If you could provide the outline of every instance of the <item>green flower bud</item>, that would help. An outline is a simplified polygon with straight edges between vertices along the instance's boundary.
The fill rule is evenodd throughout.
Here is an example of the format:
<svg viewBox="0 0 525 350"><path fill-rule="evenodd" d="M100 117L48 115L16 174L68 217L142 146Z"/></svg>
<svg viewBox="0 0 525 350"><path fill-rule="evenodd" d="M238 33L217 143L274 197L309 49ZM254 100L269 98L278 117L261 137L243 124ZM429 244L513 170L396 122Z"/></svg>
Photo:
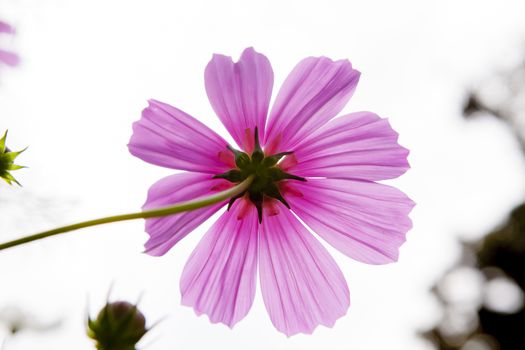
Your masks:
<svg viewBox="0 0 525 350"><path fill-rule="evenodd" d="M4 179L11 186L13 182L21 186L19 182L11 175L10 171L18 170L19 169L24 168L24 166L14 164L14 161L18 155L22 153L25 149L17 152L13 152L8 148L6 147L7 129L3 136L0 140L0 178Z"/></svg>
<svg viewBox="0 0 525 350"><path fill-rule="evenodd" d="M138 310L137 306L125 301L117 301L115 302L107 303L98 314L95 320L88 318L87 331L88 336L96 341L96 348L99 350L135 350L137 342L147 333L146 320L143 314Z"/></svg>

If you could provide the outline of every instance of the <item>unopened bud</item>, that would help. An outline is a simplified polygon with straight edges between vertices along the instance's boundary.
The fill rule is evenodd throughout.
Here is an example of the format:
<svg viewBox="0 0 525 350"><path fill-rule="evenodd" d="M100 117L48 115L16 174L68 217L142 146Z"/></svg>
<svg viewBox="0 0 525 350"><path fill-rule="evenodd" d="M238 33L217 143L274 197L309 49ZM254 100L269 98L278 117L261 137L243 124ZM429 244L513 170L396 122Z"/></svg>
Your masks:
<svg viewBox="0 0 525 350"><path fill-rule="evenodd" d="M87 333L89 337L96 341L97 350L135 350L138 342L149 331L146 327L146 320L143 314L138 310L137 306L125 301L118 301L107 303L98 314L95 320L88 318L88 325Z"/></svg>
<svg viewBox="0 0 525 350"><path fill-rule="evenodd" d="M3 136L0 140L0 178L4 179L11 186L13 182L19 185L21 184L11 175L10 171L18 170L19 169L24 168L24 166L14 164L14 161L18 155L22 153L26 149L16 152L11 151L6 145L7 131L6 131Z"/></svg>

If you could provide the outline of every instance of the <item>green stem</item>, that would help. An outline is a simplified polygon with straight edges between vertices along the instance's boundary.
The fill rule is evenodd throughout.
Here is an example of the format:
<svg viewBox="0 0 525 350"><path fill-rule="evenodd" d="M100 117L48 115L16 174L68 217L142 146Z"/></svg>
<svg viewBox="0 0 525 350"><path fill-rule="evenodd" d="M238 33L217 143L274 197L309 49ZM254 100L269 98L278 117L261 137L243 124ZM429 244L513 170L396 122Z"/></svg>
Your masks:
<svg viewBox="0 0 525 350"><path fill-rule="evenodd" d="M166 216L202 208L220 202L237 195L247 190L253 180L253 176L250 176L237 185L231 188L207 197L198 198L194 200L178 203L170 206L133 213L111 216L82 222L57 228L32 235L1 244L0 245L0 250L6 249L12 247L30 242L52 236L88 227L121 221L132 220L142 218L149 218Z"/></svg>

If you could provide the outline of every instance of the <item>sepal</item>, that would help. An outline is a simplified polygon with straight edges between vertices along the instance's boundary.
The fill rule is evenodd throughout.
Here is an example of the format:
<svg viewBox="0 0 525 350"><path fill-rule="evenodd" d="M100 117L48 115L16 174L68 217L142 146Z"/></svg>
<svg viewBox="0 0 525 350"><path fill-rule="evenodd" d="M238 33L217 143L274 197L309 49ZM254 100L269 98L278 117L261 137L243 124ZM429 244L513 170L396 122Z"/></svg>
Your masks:
<svg viewBox="0 0 525 350"><path fill-rule="evenodd" d="M27 147L20 151L11 151L6 145L7 133L7 129L1 139L0 137L0 178L4 179L10 186L15 183L21 186L19 182L13 177L10 171L18 170L26 167L24 166L14 164L15 159L22 153L27 149Z"/></svg>

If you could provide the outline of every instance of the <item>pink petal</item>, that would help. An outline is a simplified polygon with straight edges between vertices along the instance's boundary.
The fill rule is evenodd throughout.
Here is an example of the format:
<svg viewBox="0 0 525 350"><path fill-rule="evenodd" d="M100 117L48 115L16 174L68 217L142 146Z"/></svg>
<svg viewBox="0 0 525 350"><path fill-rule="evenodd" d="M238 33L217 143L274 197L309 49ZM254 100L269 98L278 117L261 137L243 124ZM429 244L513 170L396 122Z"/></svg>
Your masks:
<svg viewBox="0 0 525 350"><path fill-rule="evenodd" d="M227 188L231 187L231 184L225 180L219 179L212 179L210 175L206 174L190 173L182 173L166 177L155 183L149 190L147 200L142 209L147 209L158 208L185 201L209 195ZM170 248L205 221L228 202L224 202L203 208L170 216L148 219L146 221L146 232L151 236L145 245L145 252L151 255L158 256L165 254Z"/></svg>
<svg viewBox="0 0 525 350"><path fill-rule="evenodd" d="M397 261L400 247L405 241L406 232L413 226L408 215L414 204L407 196L396 188L378 183L337 179L310 179L304 183L295 182L289 185L295 190L285 194L294 212L313 230L338 250L352 258L370 264L383 264Z"/></svg>
<svg viewBox="0 0 525 350"><path fill-rule="evenodd" d="M273 324L280 331L289 336L298 333L310 333L320 324L331 327L337 319L345 314L349 306L349 292L344 277L333 259L326 250L293 215L287 208L280 204L279 215L265 215L262 222L259 249L260 279L263 299Z"/></svg>
<svg viewBox="0 0 525 350"><path fill-rule="evenodd" d="M0 33L14 33L15 31L13 27L6 23L2 21L0 21Z"/></svg>
<svg viewBox="0 0 525 350"><path fill-rule="evenodd" d="M231 154L226 148L228 144L218 135L202 123L180 110L176 108L158 101L150 100L148 107L143 110L141 119L133 124L133 134L128 145L130 152L145 161L169 168L208 173L221 173L232 167L222 160L221 154Z"/></svg>
<svg viewBox="0 0 525 350"><path fill-rule="evenodd" d="M245 150L250 151L253 146L254 128L258 127L260 137L263 138L267 113L273 85L273 71L267 58L263 55L258 53L252 48L246 48L237 64L233 62L231 57L215 54L207 66L205 72L205 86L211 105L220 119L239 146Z"/></svg>
<svg viewBox="0 0 525 350"><path fill-rule="evenodd" d="M19 56L11 52L0 50L0 62L1 62L10 66L16 66L20 63L20 59Z"/></svg>
<svg viewBox="0 0 525 350"><path fill-rule="evenodd" d="M271 153L279 151L293 151L300 146L302 140L311 133L337 115L348 101L356 88L360 73L352 68L352 64L348 60L333 61L325 57L309 57L300 62L289 75L281 88L271 111L265 142Z"/></svg>
<svg viewBox="0 0 525 350"><path fill-rule="evenodd" d="M331 121L306 140L294 153L296 165L287 169L293 174L305 177L327 177L360 179L374 181L394 178L403 174L409 167L407 159L409 151L397 143L398 135L391 127L388 121L370 112L359 112L340 117Z"/></svg>
<svg viewBox="0 0 525 350"><path fill-rule="evenodd" d="M244 201L238 200L229 211L225 212L209 230L194 251L185 266L181 280L182 304L193 307L197 314L207 314L213 323L220 322L231 327L247 314L253 302L256 284L257 252L257 233L258 227L257 214L253 205L249 204L248 211L239 219L242 207L246 205Z"/></svg>

